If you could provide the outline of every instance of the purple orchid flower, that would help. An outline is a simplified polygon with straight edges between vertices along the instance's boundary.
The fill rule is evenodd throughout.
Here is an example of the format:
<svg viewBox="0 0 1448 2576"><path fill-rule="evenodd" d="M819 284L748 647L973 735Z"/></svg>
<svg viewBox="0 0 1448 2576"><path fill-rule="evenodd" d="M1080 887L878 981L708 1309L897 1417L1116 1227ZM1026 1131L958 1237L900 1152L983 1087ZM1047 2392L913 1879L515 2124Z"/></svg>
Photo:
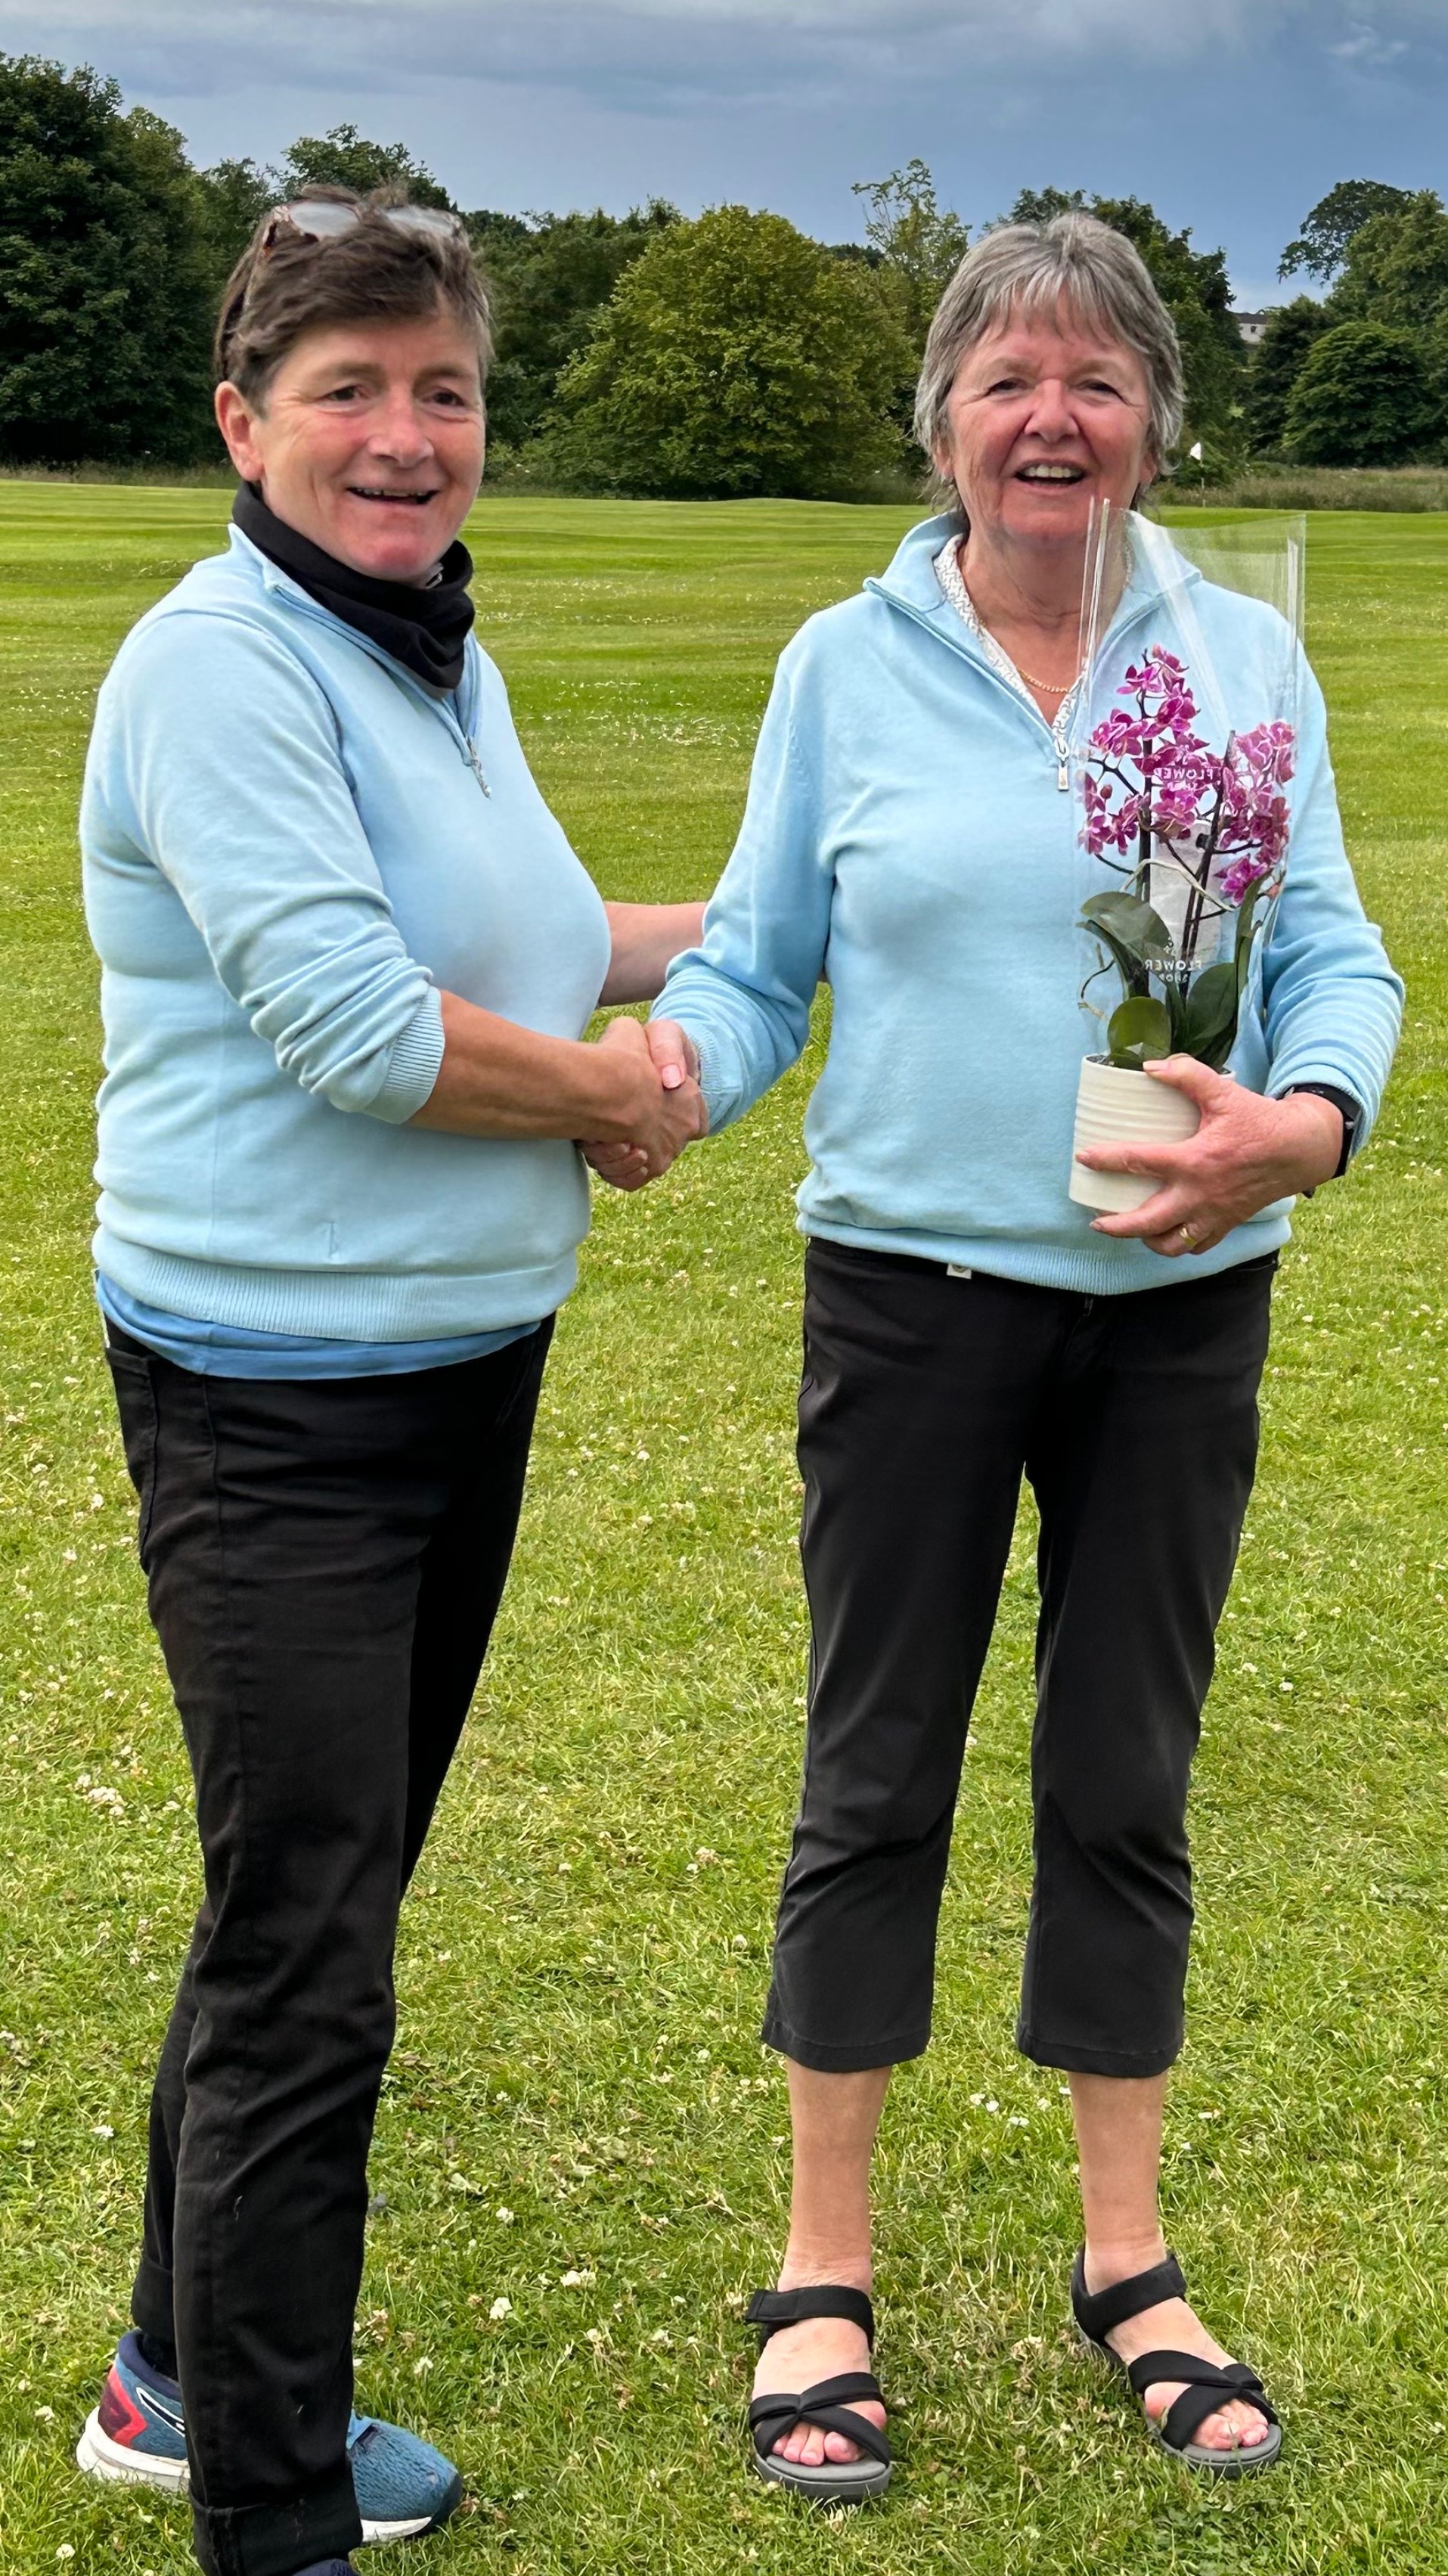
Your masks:
<svg viewBox="0 0 1448 2576"><path fill-rule="evenodd" d="M1261 852L1239 858L1224 872L1220 882L1220 890L1225 899L1235 907L1239 906L1249 889L1271 875L1275 861Z"/></svg>
<svg viewBox="0 0 1448 2576"><path fill-rule="evenodd" d="M1201 720L1184 659L1155 644L1126 672L1108 712L1090 735L1082 768L1082 846L1119 871L1129 890L1159 911L1172 946L1139 959L1150 981L1164 990L1175 1044L1189 1043L1185 1012L1200 969L1219 963L1225 916L1240 916L1229 944L1239 970L1281 881L1291 821L1284 789L1294 775L1296 743L1293 725L1274 719L1232 736L1219 754L1196 728ZM1201 1049L1204 1062L1223 1063L1233 1035L1216 1021Z"/></svg>
<svg viewBox="0 0 1448 2576"><path fill-rule="evenodd" d="M1092 854L1127 853L1143 834L1179 846L1196 838L1220 899L1233 906L1279 867L1285 852L1290 815L1281 790L1295 773L1295 732L1285 721L1267 721L1232 738L1225 754L1217 755L1194 729L1199 714L1183 659L1154 644L1139 663L1129 667L1115 695L1135 708L1113 707L1090 737L1084 781L1084 845Z"/></svg>

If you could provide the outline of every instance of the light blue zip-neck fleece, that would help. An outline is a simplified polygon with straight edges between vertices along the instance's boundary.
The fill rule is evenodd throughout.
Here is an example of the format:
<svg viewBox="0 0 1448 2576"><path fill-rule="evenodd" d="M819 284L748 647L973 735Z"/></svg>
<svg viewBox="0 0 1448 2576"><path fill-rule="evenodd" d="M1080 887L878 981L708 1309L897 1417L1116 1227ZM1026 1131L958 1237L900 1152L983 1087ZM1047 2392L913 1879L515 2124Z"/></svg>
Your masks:
<svg viewBox="0 0 1448 2576"><path fill-rule="evenodd" d="M1172 1265L1138 1244L1100 1236L1066 1193L1080 1060L1101 1047L1100 1023L1079 998L1094 952L1077 921L1084 898L1114 882L1080 846L1077 797L1060 791L1058 758L1047 723L996 671L940 587L933 560L953 531L944 517L914 527L881 580L809 620L783 653L760 735L740 837L706 914L702 946L675 959L654 1016L677 1019L699 1044L711 1129L735 1121L802 1053L818 979L833 991L828 1054L804 1124L811 1168L797 1196L803 1233L1091 1294L1155 1287L1261 1256L1287 1239L1290 1200L1267 1208L1209 1253ZM1395 1047L1403 990L1363 912L1343 848L1320 689L1303 666L1295 814L1286 887L1245 1003L1232 1068L1240 1081L1275 1096L1304 1081L1342 1088L1374 1118ZM1280 658L1280 626L1261 604L1201 582L1191 596L1237 726L1276 712L1263 673ZM1111 650L1180 645L1157 597L1129 589L1112 630Z"/></svg>
<svg viewBox="0 0 1448 2576"><path fill-rule="evenodd" d="M101 961L106 1073L100 1096L98 1270L148 1307L257 1331L387 1343L484 1332L548 1315L575 1284L575 1250L588 1225L588 1184L576 1147L561 1141L476 1140L407 1126L432 1091L442 1056L441 989L544 1033L577 1039L599 997L611 946L603 903L530 777L498 671L472 640L456 697L440 698L310 597L233 528L227 553L200 563L128 636L100 693L80 822L87 921Z"/></svg>

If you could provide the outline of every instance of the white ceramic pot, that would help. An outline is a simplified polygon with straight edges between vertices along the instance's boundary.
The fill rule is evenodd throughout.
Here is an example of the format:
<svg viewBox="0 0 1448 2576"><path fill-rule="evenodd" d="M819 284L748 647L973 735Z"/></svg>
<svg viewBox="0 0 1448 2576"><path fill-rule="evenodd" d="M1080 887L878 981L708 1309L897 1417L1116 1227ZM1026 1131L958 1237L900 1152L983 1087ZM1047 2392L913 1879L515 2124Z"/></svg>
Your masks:
<svg viewBox="0 0 1448 2576"><path fill-rule="evenodd" d="M1195 1134L1200 1122L1198 1107L1182 1093L1143 1072L1115 1067L1102 1057L1091 1056L1081 1064L1068 1196L1074 1201L1101 1213L1124 1213L1138 1208L1161 1186L1150 1177L1091 1170L1073 1158L1085 1146L1155 1146L1183 1142Z"/></svg>

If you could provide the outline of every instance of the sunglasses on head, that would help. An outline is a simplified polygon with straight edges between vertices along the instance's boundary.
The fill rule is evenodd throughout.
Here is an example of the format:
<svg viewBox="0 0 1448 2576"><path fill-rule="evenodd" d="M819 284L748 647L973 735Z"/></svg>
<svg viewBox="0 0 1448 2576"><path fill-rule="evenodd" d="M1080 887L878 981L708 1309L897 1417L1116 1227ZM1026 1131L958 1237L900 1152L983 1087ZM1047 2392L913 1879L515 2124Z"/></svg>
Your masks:
<svg viewBox="0 0 1448 2576"><path fill-rule="evenodd" d="M275 207L270 214L260 248L263 257L269 255L285 232L293 232L306 239L323 240L338 237L359 224L365 215L379 216L400 231L436 238L453 238L466 232L459 216L445 209L411 205L376 208L323 199L304 198Z"/></svg>

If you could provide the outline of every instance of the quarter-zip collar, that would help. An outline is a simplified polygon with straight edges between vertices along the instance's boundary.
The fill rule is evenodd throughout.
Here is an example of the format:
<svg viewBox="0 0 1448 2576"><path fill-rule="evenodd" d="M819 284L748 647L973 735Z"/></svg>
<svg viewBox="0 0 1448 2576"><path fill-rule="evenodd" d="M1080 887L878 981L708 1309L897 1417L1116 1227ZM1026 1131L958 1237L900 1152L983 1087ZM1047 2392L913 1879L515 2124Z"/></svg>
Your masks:
<svg viewBox="0 0 1448 2576"><path fill-rule="evenodd" d="M906 534L884 575L868 577L863 587L938 636L947 648L960 654L1018 707L1058 749L1051 725L1037 708L1004 681L943 593L935 569L935 557L960 529L955 513L942 513L918 524ZM1140 555L1134 549L1132 570L1100 649L1114 643L1149 611L1162 594L1159 584L1141 569ZM1201 578L1195 567L1184 566L1185 578L1193 583Z"/></svg>
<svg viewBox="0 0 1448 2576"><path fill-rule="evenodd" d="M405 666L358 629L334 614L270 559L233 523L228 530L230 549L250 562L268 593L284 601L288 607L344 639L379 665L419 704L426 707L446 727L464 761L471 767L485 796L492 794L474 740L480 705L480 673L476 646L470 636L465 650L463 676L455 692L444 693L424 686Z"/></svg>
<svg viewBox="0 0 1448 2576"><path fill-rule="evenodd" d="M369 575L323 549L270 509L258 484L243 481L234 496L233 519L259 551L344 622L369 637L428 686L450 691L462 677L465 644L476 614L468 589L473 573L472 558L461 538L454 538L426 582L415 584Z"/></svg>

